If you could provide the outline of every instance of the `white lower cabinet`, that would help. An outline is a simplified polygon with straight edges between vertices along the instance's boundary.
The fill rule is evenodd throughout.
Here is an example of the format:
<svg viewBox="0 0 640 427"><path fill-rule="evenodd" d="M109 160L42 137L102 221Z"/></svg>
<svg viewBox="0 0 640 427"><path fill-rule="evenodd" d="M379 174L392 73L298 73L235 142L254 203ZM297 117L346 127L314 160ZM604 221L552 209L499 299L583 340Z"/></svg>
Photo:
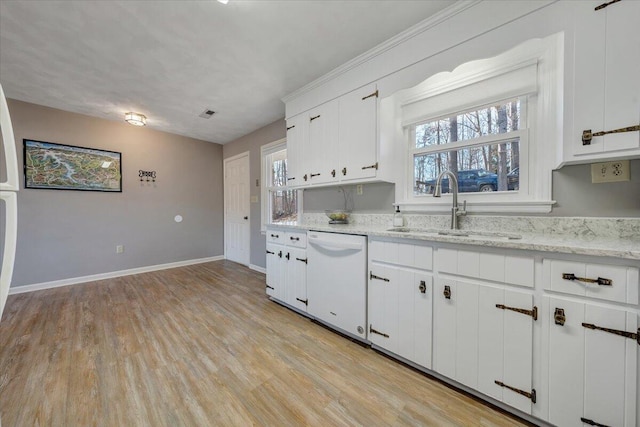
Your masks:
<svg viewBox="0 0 640 427"><path fill-rule="evenodd" d="M631 310L594 303L559 297L547 297L550 316L549 325L549 421L559 426L572 426L595 425L637 427L637 413L638 397L637 393L638 339L638 315Z"/></svg>
<svg viewBox="0 0 640 427"><path fill-rule="evenodd" d="M434 370L458 382L530 414L537 395L532 386L533 348L533 323L538 309L533 307L533 296L530 292L509 289L500 286L450 278L441 278L435 288L434 303Z"/></svg>
<svg viewBox="0 0 640 427"><path fill-rule="evenodd" d="M431 368L432 316L432 301L433 277L430 271L432 264L432 247L418 244L409 244L391 241L370 240L369 245L368 315L368 339L376 346L426 368Z"/></svg>
<svg viewBox="0 0 640 427"><path fill-rule="evenodd" d="M306 248L296 246L306 246L306 234L298 232L286 232L277 229L274 235L281 237L282 244L274 243L266 243L266 293L271 297L303 312L307 312L307 261ZM272 233L268 229L268 234Z"/></svg>

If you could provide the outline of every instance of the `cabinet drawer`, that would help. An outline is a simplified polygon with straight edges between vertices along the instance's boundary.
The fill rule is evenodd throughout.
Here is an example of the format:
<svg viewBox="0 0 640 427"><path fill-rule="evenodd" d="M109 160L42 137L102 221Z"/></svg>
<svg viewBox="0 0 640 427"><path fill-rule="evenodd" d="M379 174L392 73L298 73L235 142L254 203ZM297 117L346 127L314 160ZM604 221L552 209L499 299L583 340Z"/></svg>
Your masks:
<svg viewBox="0 0 640 427"><path fill-rule="evenodd" d="M425 270L432 270L433 266L433 247L419 242L411 243L387 241L369 239L369 257L370 261L374 261L420 269Z"/></svg>
<svg viewBox="0 0 640 427"><path fill-rule="evenodd" d="M463 276L529 287L534 287L534 258L529 256L505 255L505 254L453 249L438 249L436 258L438 271Z"/></svg>
<svg viewBox="0 0 640 427"><path fill-rule="evenodd" d="M306 232L287 232L284 236L284 243L289 246L297 247L302 248L306 248L307 244L307 237Z"/></svg>
<svg viewBox="0 0 640 427"><path fill-rule="evenodd" d="M545 288L551 290L568 294L591 297L611 301L633 304L638 304L639 271L637 267L618 266L592 263L549 259L543 259L543 267L545 282Z"/></svg>
<svg viewBox="0 0 640 427"><path fill-rule="evenodd" d="M283 244L285 241L285 235L287 234L285 231L281 230L267 229L266 234L266 242L269 243L278 243Z"/></svg>

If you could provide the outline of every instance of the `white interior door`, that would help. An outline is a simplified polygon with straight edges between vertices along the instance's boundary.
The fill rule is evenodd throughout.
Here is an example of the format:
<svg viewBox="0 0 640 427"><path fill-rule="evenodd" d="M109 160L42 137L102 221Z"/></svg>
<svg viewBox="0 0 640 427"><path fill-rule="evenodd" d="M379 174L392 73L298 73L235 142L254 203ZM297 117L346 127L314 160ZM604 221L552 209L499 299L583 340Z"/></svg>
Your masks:
<svg viewBox="0 0 640 427"><path fill-rule="evenodd" d="M225 159L224 167L225 221L225 258L248 266L250 261L250 226L249 215L250 197L249 152Z"/></svg>

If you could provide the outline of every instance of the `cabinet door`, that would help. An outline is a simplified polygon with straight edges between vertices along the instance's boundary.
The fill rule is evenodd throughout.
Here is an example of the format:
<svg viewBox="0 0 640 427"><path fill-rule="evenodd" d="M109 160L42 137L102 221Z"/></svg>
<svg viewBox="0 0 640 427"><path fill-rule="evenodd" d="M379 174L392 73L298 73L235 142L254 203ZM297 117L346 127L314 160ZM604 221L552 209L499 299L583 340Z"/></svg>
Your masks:
<svg viewBox="0 0 640 427"><path fill-rule="evenodd" d="M368 300L368 312L369 322L368 337L371 342L379 346L392 352L397 353L398 331L398 307L399 301L397 269L372 263L370 267L370 271L368 283L369 289Z"/></svg>
<svg viewBox="0 0 640 427"><path fill-rule="evenodd" d="M593 138L590 145L583 145L581 139L583 130L602 131L637 125L640 121L640 43L640 34L637 30L637 24L640 20L640 1L623 1L612 4L600 10L593 10L603 1L591 1L583 3L576 17L574 77L574 131L572 137L572 143L576 154L598 153L629 149L638 149L640 145L640 132L612 134Z"/></svg>
<svg viewBox="0 0 640 427"><path fill-rule="evenodd" d="M602 425L631 427L636 425L637 395L637 341L604 331L585 328L582 323L623 331L637 332L638 323L637 314L620 309L556 298L549 298L550 320L549 349L549 421L555 425L570 426L584 426L582 418ZM554 313L558 316L562 315L564 320L554 318Z"/></svg>
<svg viewBox="0 0 640 427"><path fill-rule="evenodd" d="M450 378L456 379L456 306L457 300L456 281L448 279L440 279L434 290L434 358L433 362L435 371Z"/></svg>
<svg viewBox="0 0 640 427"><path fill-rule="evenodd" d="M287 248L288 252L290 256L287 262L287 287L289 291L287 303L302 311L307 311L307 288L306 284L307 278L307 261L306 250L295 248Z"/></svg>
<svg viewBox="0 0 640 427"><path fill-rule="evenodd" d="M533 345L533 317L512 310L504 309L504 354L503 383L522 391L531 393L532 389ZM504 294L504 306L522 309L531 310L533 306L533 295L526 293L505 289ZM529 398L506 388L503 392L503 402L526 413L531 413L533 401Z"/></svg>
<svg viewBox="0 0 640 427"><path fill-rule="evenodd" d="M341 180L348 180L375 177L377 172L377 120L378 98L376 85L372 84L342 96L339 101L339 175Z"/></svg>
<svg viewBox="0 0 640 427"><path fill-rule="evenodd" d="M477 388L478 380L478 365L477 361L478 355L478 305L479 297L478 293L479 287L478 285L462 281L458 281L456 285L456 355L455 359L456 363L456 373L455 380L472 388Z"/></svg>
<svg viewBox="0 0 640 427"><path fill-rule="evenodd" d="M266 293L270 296L279 299L281 299L280 295L283 289L285 280L284 271L282 260L282 254L283 246L279 245L267 244L266 249L266 267L267 271L266 278Z"/></svg>
<svg viewBox="0 0 640 427"><path fill-rule="evenodd" d="M337 164L338 124L338 100L334 100L326 103L309 112L308 117L309 122L308 125L309 132L307 149L304 154L308 162L307 181L310 185L337 181L338 177Z"/></svg>
<svg viewBox="0 0 640 427"><path fill-rule="evenodd" d="M303 177L308 167L306 162L305 149L307 137L308 125L308 119L305 114L301 114L287 120L287 132L286 136L287 140L287 184L291 186L301 186L305 184Z"/></svg>
<svg viewBox="0 0 640 427"><path fill-rule="evenodd" d="M502 380L504 367L504 311L496 309L496 304L504 304L504 293L502 289L482 285L479 290L479 317L478 322L479 328L478 339L478 390L500 401L503 401L503 388L496 384L495 380Z"/></svg>
<svg viewBox="0 0 640 427"><path fill-rule="evenodd" d="M432 297L433 287L433 279L431 274L401 269L398 271L399 293L398 329L398 354L403 357L427 368L431 369L431 356L433 305Z"/></svg>

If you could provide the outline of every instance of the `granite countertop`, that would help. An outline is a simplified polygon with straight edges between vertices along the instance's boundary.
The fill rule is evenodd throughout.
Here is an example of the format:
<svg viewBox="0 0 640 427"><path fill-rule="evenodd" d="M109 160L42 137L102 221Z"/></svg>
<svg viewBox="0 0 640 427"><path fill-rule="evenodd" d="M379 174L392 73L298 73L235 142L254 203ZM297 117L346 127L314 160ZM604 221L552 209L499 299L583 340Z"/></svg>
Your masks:
<svg viewBox="0 0 640 427"><path fill-rule="evenodd" d="M408 227L407 232L389 231L392 227L386 224L358 224L332 225L315 222L310 223L279 225L270 225L270 227L278 227L291 229L310 230L361 235L400 238L492 247L595 256L634 260L640 260L640 237L632 235L626 236L604 236L591 233L557 233L523 232L515 232L504 227L494 229L501 230L509 230L504 232L476 231L481 229L454 230L457 233L469 235L440 235L437 231L452 232L443 227ZM512 240L508 237L521 237Z"/></svg>

